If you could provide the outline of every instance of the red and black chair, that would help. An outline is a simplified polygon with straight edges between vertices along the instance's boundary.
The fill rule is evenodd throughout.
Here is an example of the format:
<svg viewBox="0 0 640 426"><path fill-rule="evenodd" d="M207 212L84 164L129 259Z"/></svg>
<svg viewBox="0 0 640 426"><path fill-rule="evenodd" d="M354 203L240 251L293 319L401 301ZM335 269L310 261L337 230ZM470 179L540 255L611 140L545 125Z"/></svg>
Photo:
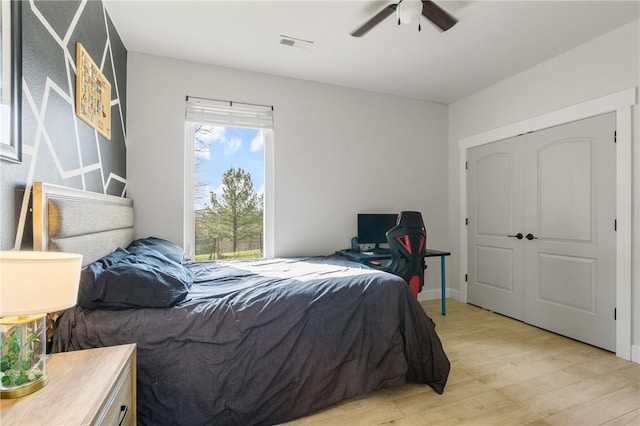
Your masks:
<svg viewBox="0 0 640 426"><path fill-rule="evenodd" d="M411 290L416 297L423 287L424 283L424 271L426 268L425 258L426 242L426 232L421 213L414 211L403 211L398 214L396 226L389 230L386 234L391 254L391 262L381 269L401 277L408 283Z"/></svg>

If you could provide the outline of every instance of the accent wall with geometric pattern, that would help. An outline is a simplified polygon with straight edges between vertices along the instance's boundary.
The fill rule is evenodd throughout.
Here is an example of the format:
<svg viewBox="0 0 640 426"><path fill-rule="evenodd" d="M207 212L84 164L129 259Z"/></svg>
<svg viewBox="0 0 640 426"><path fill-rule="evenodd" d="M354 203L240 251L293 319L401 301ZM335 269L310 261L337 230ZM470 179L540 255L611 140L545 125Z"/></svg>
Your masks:
<svg viewBox="0 0 640 426"><path fill-rule="evenodd" d="M126 114L127 52L101 1L22 1L22 55L23 59L22 104L22 163L0 161L1 219L0 225L1 249L21 248L27 250L31 248L31 235L29 209L29 194L33 182L39 181L124 197L127 185L126 174ZM75 114L76 57L76 45L79 41L111 84L111 139L107 140Z"/></svg>

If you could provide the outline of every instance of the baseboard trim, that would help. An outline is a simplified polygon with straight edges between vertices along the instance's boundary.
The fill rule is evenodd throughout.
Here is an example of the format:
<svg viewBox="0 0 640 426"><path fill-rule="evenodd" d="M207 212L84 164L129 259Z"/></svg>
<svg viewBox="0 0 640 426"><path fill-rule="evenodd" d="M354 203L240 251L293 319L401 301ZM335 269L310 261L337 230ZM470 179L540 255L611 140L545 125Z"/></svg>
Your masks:
<svg viewBox="0 0 640 426"><path fill-rule="evenodd" d="M418 298L419 301L423 301L440 299L441 291L438 289L433 289L429 290L423 290L423 292L419 293ZM632 362L640 364L640 345L631 345L631 360ZM460 291L455 289L447 289L447 298L453 299L459 301L460 301Z"/></svg>
<svg viewBox="0 0 640 426"><path fill-rule="evenodd" d="M418 294L418 301L425 301L432 300L441 299L441 289L432 289L430 290L424 290ZM451 289L447 289L446 292L447 298L451 298L460 301L460 294L459 290Z"/></svg>

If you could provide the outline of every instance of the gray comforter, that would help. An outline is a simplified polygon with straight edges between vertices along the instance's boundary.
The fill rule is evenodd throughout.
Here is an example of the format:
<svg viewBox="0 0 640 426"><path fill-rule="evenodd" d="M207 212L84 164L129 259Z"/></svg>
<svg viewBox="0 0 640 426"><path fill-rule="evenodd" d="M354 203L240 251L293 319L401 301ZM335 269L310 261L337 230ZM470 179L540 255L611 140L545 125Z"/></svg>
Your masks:
<svg viewBox="0 0 640 426"><path fill-rule="evenodd" d="M403 280L387 273L369 269L336 257L271 259L198 263L187 265L196 277L187 298L173 308L109 310L74 308L66 311L60 319L54 342L54 351L66 351L129 343L137 343L138 405L138 423L144 425L179 425L272 424L300 417L344 399L385 387L403 384L407 380L426 384L439 393L443 392L450 366L432 322L415 299Z"/></svg>

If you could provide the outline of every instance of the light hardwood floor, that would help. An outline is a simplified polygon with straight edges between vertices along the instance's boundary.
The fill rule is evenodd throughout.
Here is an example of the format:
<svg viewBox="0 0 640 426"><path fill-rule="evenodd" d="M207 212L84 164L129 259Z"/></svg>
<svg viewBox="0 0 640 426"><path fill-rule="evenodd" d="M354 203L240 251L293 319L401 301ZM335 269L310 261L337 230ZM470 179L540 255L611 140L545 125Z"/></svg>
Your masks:
<svg viewBox="0 0 640 426"><path fill-rule="evenodd" d="M287 424L290 425L506 425L640 425L640 365L618 358L612 353L556 335L508 318L476 307L449 300L446 316L440 316L439 299L421 303L436 324L436 328L451 362L451 373L444 393L440 396L426 386L412 383L393 389L385 389L340 403L333 407Z"/></svg>

